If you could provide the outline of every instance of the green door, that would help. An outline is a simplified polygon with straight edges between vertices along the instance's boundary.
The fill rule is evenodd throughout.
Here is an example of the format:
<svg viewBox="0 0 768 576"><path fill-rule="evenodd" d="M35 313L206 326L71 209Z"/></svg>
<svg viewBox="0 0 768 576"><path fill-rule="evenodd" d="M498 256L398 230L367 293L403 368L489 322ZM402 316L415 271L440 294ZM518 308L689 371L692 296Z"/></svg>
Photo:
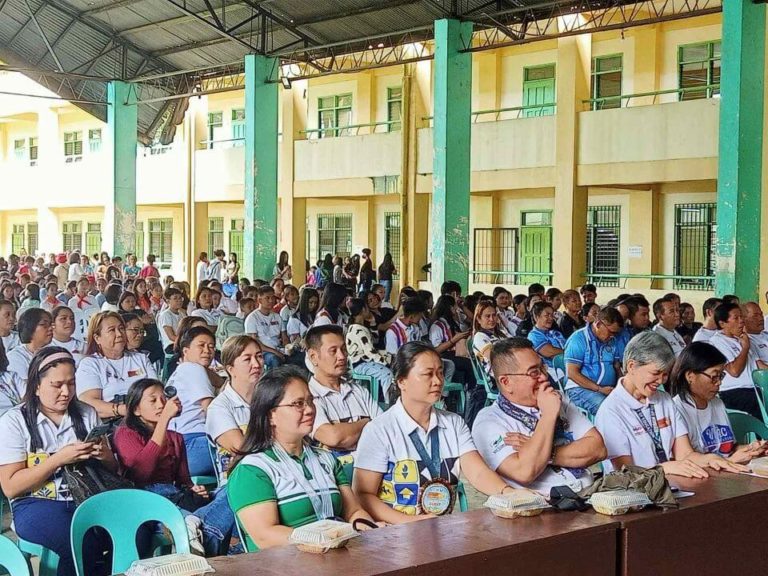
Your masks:
<svg viewBox="0 0 768 576"><path fill-rule="evenodd" d="M551 240L552 242L551 212L524 212L521 219L522 223L520 237L520 271L528 274L521 274L518 278L517 284L528 284L538 282L548 284L550 280L552 249Z"/></svg>
<svg viewBox="0 0 768 576"><path fill-rule="evenodd" d="M549 65L525 68L524 72L523 95L523 107L533 106L533 108L526 108L523 112L523 117L545 116L554 114L555 93L555 67L553 63Z"/></svg>

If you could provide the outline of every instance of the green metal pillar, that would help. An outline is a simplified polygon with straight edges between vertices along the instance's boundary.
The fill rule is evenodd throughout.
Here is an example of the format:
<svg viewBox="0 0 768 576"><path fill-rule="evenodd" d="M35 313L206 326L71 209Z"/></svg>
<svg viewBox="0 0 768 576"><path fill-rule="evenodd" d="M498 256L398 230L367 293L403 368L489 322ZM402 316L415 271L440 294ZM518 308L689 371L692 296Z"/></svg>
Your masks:
<svg viewBox="0 0 768 576"><path fill-rule="evenodd" d="M277 240L278 174L278 81L279 64L277 59L258 55L246 55L245 60L246 86L245 91L246 126L245 139L245 224L243 266L245 275L250 278L271 279L273 267L276 261Z"/></svg>
<svg viewBox="0 0 768 576"><path fill-rule="evenodd" d="M444 280L454 280L460 283L465 291L469 286L469 233L471 113L472 53L461 51L470 46L472 31L472 23L446 19L435 21L434 87L433 177L431 254L433 286L437 289Z"/></svg>
<svg viewBox="0 0 768 576"><path fill-rule="evenodd" d="M716 290L718 294L735 293L743 300L757 300L760 268L761 194L764 102L765 27L766 9L765 4L754 4L752 0L729 0L723 3L721 94L720 113L717 221L717 261Z"/></svg>
<svg viewBox="0 0 768 576"><path fill-rule="evenodd" d="M107 197L105 205L105 225L103 231L103 246L110 254L124 257L127 253L135 251L136 213L136 179L138 112L137 99L134 85L119 81L113 81L108 84L107 91L108 104L107 109L108 141L112 155L112 170L113 186L112 195Z"/></svg>

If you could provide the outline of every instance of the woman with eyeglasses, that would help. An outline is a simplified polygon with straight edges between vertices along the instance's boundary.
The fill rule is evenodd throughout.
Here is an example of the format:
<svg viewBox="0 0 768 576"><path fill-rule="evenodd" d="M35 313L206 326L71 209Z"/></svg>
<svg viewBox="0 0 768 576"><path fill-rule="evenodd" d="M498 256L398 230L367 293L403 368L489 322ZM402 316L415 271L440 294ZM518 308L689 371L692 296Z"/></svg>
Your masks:
<svg viewBox="0 0 768 576"><path fill-rule="evenodd" d="M316 416L313 398L303 371L296 367L285 365L267 372L256 386L251 403L251 412L246 434L237 457L233 460L227 488L230 505L243 529L248 552L253 552L261 549L288 544L293 529L321 519L341 518L349 522L362 519L372 522L371 518L362 508L350 487L341 465L330 452L311 446L308 440Z"/></svg>
<svg viewBox="0 0 768 576"><path fill-rule="evenodd" d="M8 352L8 370L16 373L22 382L26 383L30 363L33 357L37 352L51 343L53 337L52 318L50 313L40 308L31 308L24 311L18 321L18 329L21 345Z"/></svg>
<svg viewBox="0 0 768 576"><path fill-rule="evenodd" d="M660 335L652 331L644 331L632 338L627 345L624 356L624 375L597 411L595 425L605 441L608 457L605 463L605 471L619 470L623 465L634 465L646 468L661 466L666 474L695 478L708 478L705 468L734 472L748 471L747 467L732 462L715 453L703 453L696 450L690 440L686 423L669 394L659 389L665 382L675 361L675 356L668 342Z"/></svg>
<svg viewBox="0 0 768 576"><path fill-rule="evenodd" d="M686 347L677 359L670 377L670 393L688 429L688 436L693 447L697 452L718 454L733 462L745 464L754 458L764 455L768 446L765 441L758 441L745 445L738 446L724 403L717 395L724 375L724 369L727 359L713 346L705 342L694 342Z"/></svg>
<svg viewBox="0 0 768 576"><path fill-rule="evenodd" d="M531 312L535 323L527 338L532 342L534 349L542 359L547 367L549 375L556 383L565 375L556 371L553 361L554 357L564 353L565 345L565 339L559 331L555 322L555 309L549 302L541 301L533 305Z"/></svg>
<svg viewBox="0 0 768 576"><path fill-rule="evenodd" d="M86 353L77 368L77 391L79 400L93 406L102 418L111 418L125 416L124 398L131 384L142 378L157 378L156 371L145 354L129 351L126 346L127 336L124 323L120 314L112 312L101 312L94 315L89 323Z"/></svg>
<svg viewBox="0 0 768 576"><path fill-rule="evenodd" d="M400 348L394 361L396 404L366 425L358 442L354 478L354 490L363 506L376 520L396 524L429 518L450 512L456 502L456 489L461 473L478 490L487 494L497 494L513 489L483 461L472 439L470 431L460 415L434 408L434 404L441 400L444 382L442 359L431 345L415 340ZM491 303L491 309L495 318L495 305Z"/></svg>

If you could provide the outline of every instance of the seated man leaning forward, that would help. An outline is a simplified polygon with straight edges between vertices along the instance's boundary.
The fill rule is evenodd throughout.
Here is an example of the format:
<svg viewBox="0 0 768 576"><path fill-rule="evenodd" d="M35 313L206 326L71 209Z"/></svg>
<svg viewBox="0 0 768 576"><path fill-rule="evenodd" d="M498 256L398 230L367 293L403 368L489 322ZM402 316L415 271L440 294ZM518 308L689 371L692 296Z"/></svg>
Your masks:
<svg viewBox="0 0 768 576"><path fill-rule="evenodd" d="M312 368L313 375L309 382L309 388L314 400L316 411L312 434L313 439L325 446L344 464L352 462L353 454L363 429L372 419L381 414L381 410L366 388L347 377L348 367L346 347L342 329L335 325L325 325L310 328L306 334L307 359Z"/></svg>
<svg viewBox="0 0 768 576"><path fill-rule="evenodd" d="M594 481L588 466L605 459L606 450L602 437L585 416L570 402L563 403L561 395L550 386L546 367L528 339L516 337L496 342L491 350L491 362L500 393L496 402L480 411L474 423L472 434L478 449L485 462L514 487L529 488L549 498L551 487L566 485L576 492L590 485Z"/></svg>

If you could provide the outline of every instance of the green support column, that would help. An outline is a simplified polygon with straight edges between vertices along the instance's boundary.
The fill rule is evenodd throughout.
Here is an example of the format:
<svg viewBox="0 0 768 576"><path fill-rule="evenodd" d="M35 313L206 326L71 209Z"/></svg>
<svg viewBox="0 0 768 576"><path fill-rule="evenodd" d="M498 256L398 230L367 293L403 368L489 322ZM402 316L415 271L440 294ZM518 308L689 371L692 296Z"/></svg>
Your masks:
<svg viewBox="0 0 768 576"><path fill-rule="evenodd" d="M432 283L436 290L444 280L454 280L460 283L465 291L469 288L469 238L471 111L472 55L461 50L470 45L472 32L472 23L453 20L440 20L435 22L434 88L433 177L431 259L432 265Z"/></svg>
<svg viewBox="0 0 768 576"><path fill-rule="evenodd" d="M245 223L243 267L245 275L250 278L271 279L273 267L277 259L278 155L278 77L279 65L277 59L256 55L246 55L245 60L246 86L245 91L246 126L245 139Z"/></svg>
<svg viewBox="0 0 768 576"><path fill-rule="evenodd" d="M108 140L112 156L112 164L113 186L112 195L107 197L105 204L105 218L103 234L104 247L110 254L122 256L135 250L136 212L136 174L137 150L138 109L135 89L134 85L119 81L113 81L108 84L107 92L108 102L107 110Z"/></svg>
<svg viewBox="0 0 768 576"><path fill-rule="evenodd" d="M721 95L720 110L718 194L717 213L717 261L716 290L718 294L735 293L743 300L758 300L760 261L761 193L764 102L765 25L766 9L765 4L754 4L752 0L730 0L723 3Z"/></svg>

